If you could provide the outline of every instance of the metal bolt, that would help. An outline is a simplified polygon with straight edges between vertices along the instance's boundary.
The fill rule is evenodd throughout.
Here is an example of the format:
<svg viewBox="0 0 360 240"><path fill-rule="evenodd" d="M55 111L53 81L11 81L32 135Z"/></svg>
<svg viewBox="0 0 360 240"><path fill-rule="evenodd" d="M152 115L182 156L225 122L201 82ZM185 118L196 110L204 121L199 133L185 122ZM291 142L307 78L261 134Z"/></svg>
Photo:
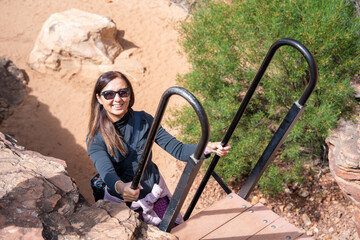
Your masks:
<svg viewBox="0 0 360 240"><path fill-rule="evenodd" d="M252 213L255 211L252 209L250 209L249 212Z"/></svg>
<svg viewBox="0 0 360 240"><path fill-rule="evenodd" d="M277 227L274 225L272 225L271 228L274 229Z"/></svg>
<svg viewBox="0 0 360 240"><path fill-rule="evenodd" d="M263 220L263 223L267 223L268 222L265 218L265 220Z"/></svg>
<svg viewBox="0 0 360 240"><path fill-rule="evenodd" d="M246 208L246 205L242 205L242 208Z"/></svg>
<svg viewBox="0 0 360 240"><path fill-rule="evenodd" d="M291 236L286 236L286 239L291 239Z"/></svg>
<svg viewBox="0 0 360 240"><path fill-rule="evenodd" d="M232 199L234 197L230 195L230 196L227 197L230 199Z"/></svg>

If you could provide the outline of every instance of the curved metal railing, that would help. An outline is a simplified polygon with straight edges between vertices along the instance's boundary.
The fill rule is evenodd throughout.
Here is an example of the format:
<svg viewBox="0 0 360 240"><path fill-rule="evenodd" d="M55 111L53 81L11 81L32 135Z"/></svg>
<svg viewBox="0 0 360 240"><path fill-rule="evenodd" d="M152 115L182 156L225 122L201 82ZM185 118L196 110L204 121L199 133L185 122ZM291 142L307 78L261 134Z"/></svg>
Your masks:
<svg viewBox="0 0 360 240"><path fill-rule="evenodd" d="M249 102L266 70L274 55L279 48L286 45L297 49L305 58L308 64L310 72L310 77L308 85L298 101L296 101L288 113L270 142L252 171L247 180L241 189L238 195L245 199L246 199L260 178L262 174L287 136L293 126L304 110L305 104L317 84L318 76L318 71L316 63L312 55L306 47L294 39L285 38L277 41L271 46L260 67L252 83L230 125L221 143L223 147L228 143ZM189 218L199 198L211 175L215 178L227 193L230 193L231 191L214 170L220 158L218 155L215 155L210 164L197 191L184 216L185 221Z"/></svg>

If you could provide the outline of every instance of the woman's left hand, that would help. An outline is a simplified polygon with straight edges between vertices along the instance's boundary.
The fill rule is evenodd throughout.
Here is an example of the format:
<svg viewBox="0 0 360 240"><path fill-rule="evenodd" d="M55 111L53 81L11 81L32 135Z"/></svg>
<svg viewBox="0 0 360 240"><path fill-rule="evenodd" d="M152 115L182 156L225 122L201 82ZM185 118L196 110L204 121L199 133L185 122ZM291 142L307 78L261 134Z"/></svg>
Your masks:
<svg viewBox="0 0 360 240"><path fill-rule="evenodd" d="M226 156L231 148L231 147L228 143L226 146L222 147L221 142L208 142L208 143L205 150L205 154L211 153L215 153L219 156L222 157Z"/></svg>

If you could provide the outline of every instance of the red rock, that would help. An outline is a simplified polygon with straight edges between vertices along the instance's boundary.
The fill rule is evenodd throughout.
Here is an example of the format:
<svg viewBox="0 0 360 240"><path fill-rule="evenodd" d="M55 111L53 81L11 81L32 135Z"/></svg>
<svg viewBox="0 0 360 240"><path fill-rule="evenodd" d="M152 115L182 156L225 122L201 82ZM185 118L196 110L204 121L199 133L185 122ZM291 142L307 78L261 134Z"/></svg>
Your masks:
<svg viewBox="0 0 360 240"><path fill-rule="evenodd" d="M360 115L359 115L356 122L340 120L338 128L333 131L326 140L329 150L328 159L329 157L329 165L331 173L342 190L343 192L354 205L355 209L354 214L355 224L359 237L360 235L360 184ZM360 107L358 107L357 111L359 114Z"/></svg>

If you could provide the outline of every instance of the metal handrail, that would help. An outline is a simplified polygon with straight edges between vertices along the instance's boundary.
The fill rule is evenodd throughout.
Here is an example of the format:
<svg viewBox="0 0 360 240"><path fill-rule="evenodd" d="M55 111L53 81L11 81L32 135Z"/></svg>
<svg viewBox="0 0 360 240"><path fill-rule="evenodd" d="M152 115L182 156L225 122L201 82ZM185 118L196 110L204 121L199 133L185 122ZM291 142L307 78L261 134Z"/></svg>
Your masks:
<svg viewBox="0 0 360 240"><path fill-rule="evenodd" d="M304 109L305 104L317 84L318 75L318 71L316 63L312 55L306 47L294 39L285 38L277 41L271 46L260 67L252 83L230 125L221 143L222 146L226 146L230 139L247 106L257 87L276 51L282 46L287 45L293 47L302 53L308 64L310 71L310 79L307 87L299 99L290 110L288 114L285 118L279 129L275 134L269 145L265 150L262 156L250 174L246 182L240 191L239 195L246 199L251 191L274 156L274 154L280 146L296 121L300 116ZM195 195L184 216L185 221L189 218L197 202L211 175L216 176L216 179L223 187L228 194L230 190L226 185L218 176L214 170L220 158L218 155L215 155L212 160Z"/></svg>
<svg viewBox="0 0 360 240"><path fill-rule="evenodd" d="M179 95L189 102L195 111L201 123L201 137L197 146L194 154L190 156L189 160L188 160L182 175L167 208L159 227L161 230L169 232L174 224L176 218L179 213L192 184L198 172L203 161L203 154L209 139L210 134L208 118L201 104L190 92L183 88L179 87L171 87L164 92L162 96L155 116L148 135L142 154L140 158L138 168L132 182L131 188L136 189L139 184L145 169L150 153L153 144L170 97L173 95Z"/></svg>

